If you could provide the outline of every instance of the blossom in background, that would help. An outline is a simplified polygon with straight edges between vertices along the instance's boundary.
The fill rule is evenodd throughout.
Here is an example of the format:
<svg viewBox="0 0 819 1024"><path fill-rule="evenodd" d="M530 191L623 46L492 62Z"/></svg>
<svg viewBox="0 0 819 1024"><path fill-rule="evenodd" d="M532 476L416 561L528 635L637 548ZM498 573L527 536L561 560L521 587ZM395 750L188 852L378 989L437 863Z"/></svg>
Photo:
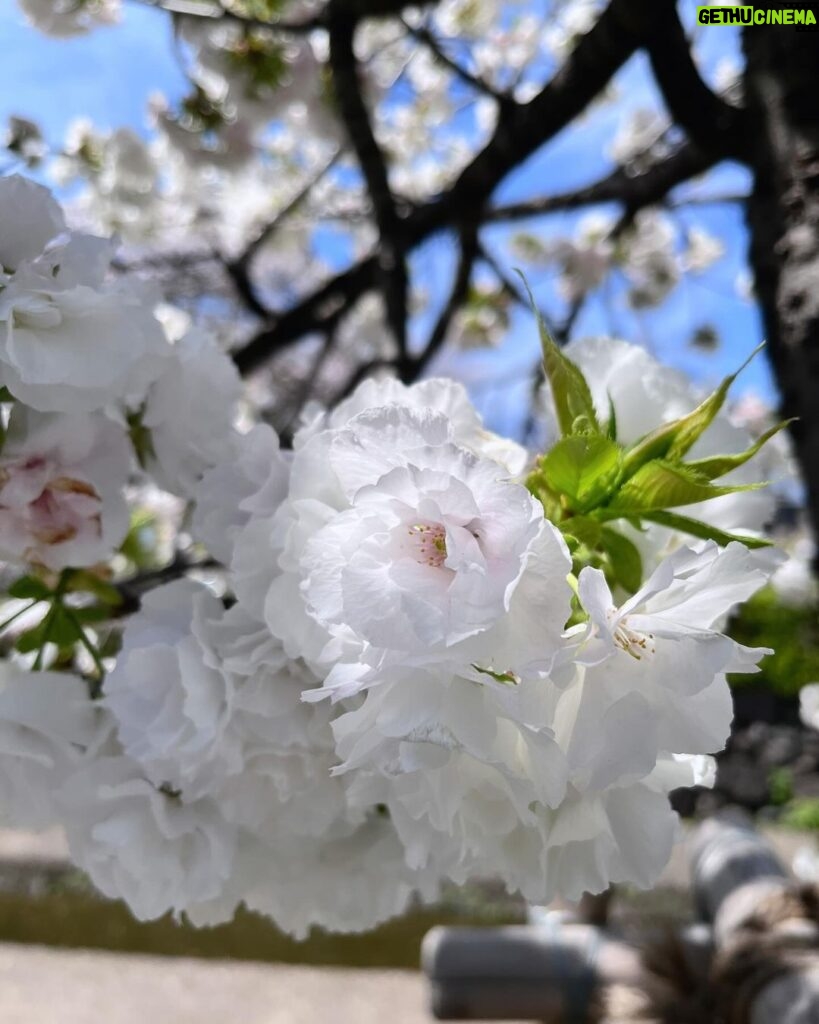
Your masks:
<svg viewBox="0 0 819 1024"><path fill-rule="evenodd" d="M20 7L31 24L47 35L60 38L84 34L94 28L118 22L120 7L119 0L19 0Z"/></svg>
<svg viewBox="0 0 819 1024"><path fill-rule="evenodd" d="M190 497L204 473L232 455L234 421L241 388L239 376L234 364L217 346L212 337L197 329L192 329L166 351L156 378L148 390L141 410L140 423L151 435L145 459L152 475L168 491Z"/></svg>
<svg viewBox="0 0 819 1024"><path fill-rule="evenodd" d="M11 275L22 264L39 256L50 241L66 229L64 216L59 204L45 187L18 175L0 179L0 212L4 225L3 237L0 241L0 265L5 275Z"/></svg>
<svg viewBox="0 0 819 1024"><path fill-rule="evenodd" d="M819 730L819 683L812 683L806 685L801 688L799 693L800 707L800 717L803 723L810 728Z"/></svg>
<svg viewBox="0 0 819 1024"><path fill-rule="evenodd" d="M9 562L29 562L52 569L90 565L108 560L128 531L128 511L123 492L131 464L130 446L122 427L101 414L42 414L15 405L0 460L0 557Z"/></svg>

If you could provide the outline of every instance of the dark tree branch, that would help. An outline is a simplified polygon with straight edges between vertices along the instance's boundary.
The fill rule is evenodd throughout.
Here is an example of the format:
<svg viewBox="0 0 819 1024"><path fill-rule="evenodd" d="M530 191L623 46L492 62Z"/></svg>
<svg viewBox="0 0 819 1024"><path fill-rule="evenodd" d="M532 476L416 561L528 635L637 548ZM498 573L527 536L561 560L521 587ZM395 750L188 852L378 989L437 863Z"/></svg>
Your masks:
<svg viewBox="0 0 819 1024"><path fill-rule="evenodd" d="M376 140L362 93L354 48L355 21L349 16L349 0L332 0L328 6L328 24L330 43L329 63L332 75L336 102L365 179L379 233L379 244L377 258L388 324L397 344L400 361L405 362L407 351L407 300L408 280L404 224L389 185L386 160Z"/></svg>
<svg viewBox="0 0 819 1024"><path fill-rule="evenodd" d="M675 0L655 0L653 21L646 47L654 76L661 91L671 117L700 149L719 158L732 158L747 161L749 153L749 128L745 111L728 103L709 88L700 75L693 58L690 45L679 17Z"/></svg>
<svg viewBox="0 0 819 1024"><path fill-rule="evenodd" d="M706 154L688 140L680 144L666 157L637 174L632 175L622 168L589 185L573 191L493 208L486 212L485 221L513 221L560 211L569 211L589 205L611 202L621 203L626 209L634 211L661 201L671 189L710 169L716 161L715 157Z"/></svg>
<svg viewBox="0 0 819 1024"><path fill-rule="evenodd" d="M403 240L408 251L451 224L482 223L489 198L501 180L576 118L605 87L615 73L646 40L646 26L651 24L654 0L612 0L593 28L581 38L565 63L543 90L527 104L509 104L489 141L442 196L413 211L403 223ZM235 357L240 370L248 373L306 333L322 329L325 318L341 305L349 305L378 283L379 261L372 255L341 274L304 299L249 342ZM688 146L657 171L652 187L631 195L631 210L653 201L685 178L707 170L715 160L700 155L695 147Z"/></svg>
<svg viewBox="0 0 819 1024"><path fill-rule="evenodd" d="M494 134L485 147L464 170L450 190L418 213L419 228L429 221L434 225L462 219L465 213L474 216L482 212L492 193L503 178L579 116L603 89L644 40L644 25L650 18L653 0L612 0L591 30L582 37L562 67L542 90L526 104L510 104L499 119Z"/></svg>
<svg viewBox="0 0 819 1024"><path fill-rule="evenodd" d="M184 576L191 571L218 567L219 563L211 557L195 560L189 558L181 552L177 552L171 562L159 568L148 570L114 584L122 599L122 604L118 606L115 613L117 617L132 614L139 610L144 594L158 586Z"/></svg>
<svg viewBox="0 0 819 1024"><path fill-rule="evenodd" d="M351 306L364 294L376 286L378 266L375 256L369 256L342 273L334 277L274 320L273 324L261 331L233 356L236 365L243 374L251 373L273 356L309 333L324 330L329 320Z"/></svg>

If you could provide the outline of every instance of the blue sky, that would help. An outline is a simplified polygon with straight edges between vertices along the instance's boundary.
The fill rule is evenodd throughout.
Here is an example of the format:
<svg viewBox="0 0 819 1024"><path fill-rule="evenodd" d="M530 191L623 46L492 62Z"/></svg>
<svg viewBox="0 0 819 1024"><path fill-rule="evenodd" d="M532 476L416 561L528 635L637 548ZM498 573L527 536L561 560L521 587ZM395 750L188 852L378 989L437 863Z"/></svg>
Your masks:
<svg viewBox="0 0 819 1024"><path fill-rule="evenodd" d="M15 3L0 4L0 37L4 42L0 73L0 123L13 113L37 120L49 140L59 143L70 120L84 115L104 129L127 125L144 134L147 97L156 89L173 97L181 94L185 82L175 59L168 16L126 1L122 24L69 40L52 40L26 25ZM756 307L737 296L736 275L746 267L747 238L739 206L723 204L676 212L681 224L701 222L726 242L727 254L713 269L698 278L685 279L660 309L636 316L616 301L612 311L601 301L590 301L576 326L580 333L616 333L636 341L648 341L660 357L710 384L735 367L762 338ZM647 105L662 107L644 60L637 56L617 76L618 103L599 107L579 124L567 130L505 181L497 193L501 202L558 191L592 181L612 167L606 150L625 111ZM536 358L538 341L530 317L515 312L511 334L500 351L458 357L457 371L468 379L492 376L500 386L476 389L475 396L491 423L514 430L517 416L509 411L525 405L526 386L522 373ZM712 76L720 59L737 58L737 35L731 28L715 27L702 30L699 45L706 74ZM739 191L749 185L747 174L740 168L725 165L694 188L703 194ZM773 391L765 359L756 359L736 390L751 389L770 398ZM688 344L693 328L706 322L718 328L722 343L714 354L704 354ZM533 220L526 228L547 236L571 229L578 214ZM546 304L554 291L554 275L544 274L535 279L536 290ZM419 258L434 254L444 264L452 264L444 243L436 238ZM685 12L690 18L694 4L686 0ZM449 364L445 358L438 366L444 371Z"/></svg>

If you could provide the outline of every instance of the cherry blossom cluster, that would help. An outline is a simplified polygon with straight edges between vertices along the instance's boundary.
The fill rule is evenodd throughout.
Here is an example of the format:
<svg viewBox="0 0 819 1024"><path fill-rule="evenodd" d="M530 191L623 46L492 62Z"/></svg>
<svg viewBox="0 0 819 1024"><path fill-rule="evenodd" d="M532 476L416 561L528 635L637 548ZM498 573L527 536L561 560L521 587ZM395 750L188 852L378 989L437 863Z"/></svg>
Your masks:
<svg viewBox="0 0 819 1024"><path fill-rule="evenodd" d="M130 128L103 130L81 117L71 122L63 139L44 141L37 126L16 117L6 142L14 155L42 164L57 184L73 184L72 213L91 230L117 233L129 244L128 258L138 258L146 244L172 265L182 253L194 264L211 262L209 285L226 299L221 328L237 340L235 299L228 281L219 278L219 263L252 251L252 277L271 310L322 285L335 269L313 243L317 226L331 230L359 257L372 252L377 236L362 177L328 83L327 31L309 23L325 9L321 0L289 0L256 5L237 0L224 18L224 5L206 1L173 12L176 47L189 87L183 98L152 94L147 115L152 130L147 139ZM477 4L471 0L443 0L429 8L407 9L400 17L363 19L356 33L357 76L371 117L374 136L386 158L391 190L403 206L432 201L449 187L486 144L497 124L502 101L527 102L556 70L600 15L601 0L579 0L553 5L547 18L528 1ZM651 207L639 213L629 231L622 233L613 214L597 210L565 226L547 243L510 223L501 239L503 254L534 269L545 263L557 269L556 307L580 305L590 294L607 294L622 283L625 303L636 311L662 304L687 274L698 275L723 255L722 243L697 226L685 230L668 214ZM446 340L455 348L499 345L507 335L510 288L500 275L485 272L473 282ZM113 25L122 14L120 0L18 0L24 17L44 33L62 38ZM392 360L398 356L382 303L367 297L345 309L335 346L350 362ZM672 151L667 122L657 111L639 109L625 119L610 148L610 156L632 176ZM433 304L422 274L415 274L408 311L421 322ZM172 276L163 283L169 298L184 290ZM368 339L360 348L349 343L361 333ZM615 91L595 108L604 108Z"/></svg>
<svg viewBox="0 0 819 1024"><path fill-rule="evenodd" d="M726 672L752 670L765 651L745 649L721 632L726 614L763 584L778 562L758 537L771 507L753 488L756 443L682 379L627 343L588 341L561 354L547 338L543 347L551 388L544 404L549 442L536 464L523 447L486 431L460 384L434 378L408 387L392 379L366 380L340 406L306 415L287 452L265 423L238 430L239 379L230 361L208 336L156 307L156 295L110 276L111 242L68 230L59 206L44 188L17 176L0 179L0 338L5 437L0 458L0 552L8 567L11 648L0 688L0 793L5 820L26 826L63 825L75 860L104 894L124 898L139 918L185 913L197 924L226 920L243 903L299 936L314 925L343 930L364 929L437 892L440 883L493 874L531 900L574 898L619 880L650 886L666 862L678 828L667 794L681 785L708 785L732 719ZM149 573L136 610L123 606L119 565L129 542L129 497L149 486L188 512L177 522L216 566L206 580ZM672 473L674 504L694 505L703 542L684 537L693 520L660 511L653 495ZM643 510L647 528L636 530L634 513L617 516L618 501ZM603 463L614 453L620 467L616 480ZM567 444L576 462L565 483ZM691 447L692 464L673 461Z"/></svg>

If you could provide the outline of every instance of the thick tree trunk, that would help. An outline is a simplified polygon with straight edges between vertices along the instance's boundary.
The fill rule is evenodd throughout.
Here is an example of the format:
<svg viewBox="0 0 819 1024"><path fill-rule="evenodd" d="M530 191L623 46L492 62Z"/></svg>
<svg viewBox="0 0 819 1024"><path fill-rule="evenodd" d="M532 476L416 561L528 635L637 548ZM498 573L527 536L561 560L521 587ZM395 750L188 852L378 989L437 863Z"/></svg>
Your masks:
<svg viewBox="0 0 819 1024"><path fill-rule="evenodd" d="M748 205L748 222L751 233L750 259L763 318L769 354L782 395L782 415L800 417L792 429L797 454L807 487L811 522L815 537L819 538L819 32L778 26L746 28L743 43L746 57L745 94L750 126L750 160L754 176L753 194Z"/></svg>

